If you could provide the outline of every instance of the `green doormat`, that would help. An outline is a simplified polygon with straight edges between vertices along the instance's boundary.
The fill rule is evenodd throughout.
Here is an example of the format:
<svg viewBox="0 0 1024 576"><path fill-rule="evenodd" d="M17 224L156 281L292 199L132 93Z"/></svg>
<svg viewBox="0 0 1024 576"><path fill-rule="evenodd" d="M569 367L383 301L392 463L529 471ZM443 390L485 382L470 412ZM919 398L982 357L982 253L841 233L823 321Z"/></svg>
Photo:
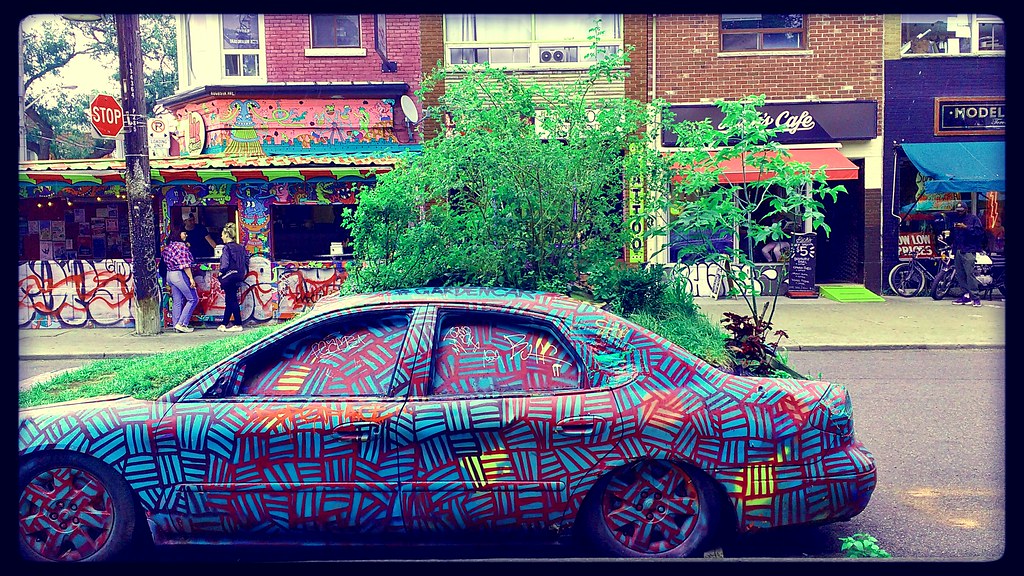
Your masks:
<svg viewBox="0 0 1024 576"><path fill-rule="evenodd" d="M820 295L835 301L844 303L849 302L885 302L884 298L866 289L863 285L851 284L820 284L818 287L820 291Z"/></svg>

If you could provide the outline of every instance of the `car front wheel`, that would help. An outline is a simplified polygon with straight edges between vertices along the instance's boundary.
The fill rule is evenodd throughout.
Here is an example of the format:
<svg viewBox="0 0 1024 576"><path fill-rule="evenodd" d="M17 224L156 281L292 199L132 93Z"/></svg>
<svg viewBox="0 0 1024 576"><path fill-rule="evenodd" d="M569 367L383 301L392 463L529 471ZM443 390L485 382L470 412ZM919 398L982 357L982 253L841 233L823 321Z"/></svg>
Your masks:
<svg viewBox="0 0 1024 576"><path fill-rule="evenodd" d="M74 453L50 453L22 462L19 473L19 550L26 559L40 561L102 561L117 557L130 543L136 527L134 500L127 483L109 467L95 460Z"/></svg>
<svg viewBox="0 0 1024 576"><path fill-rule="evenodd" d="M713 481L700 471L679 463L657 460L642 460L611 473L598 482L581 511L581 526L591 543L601 552L620 557L690 557L702 553L715 534L720 513Z"/></svg>

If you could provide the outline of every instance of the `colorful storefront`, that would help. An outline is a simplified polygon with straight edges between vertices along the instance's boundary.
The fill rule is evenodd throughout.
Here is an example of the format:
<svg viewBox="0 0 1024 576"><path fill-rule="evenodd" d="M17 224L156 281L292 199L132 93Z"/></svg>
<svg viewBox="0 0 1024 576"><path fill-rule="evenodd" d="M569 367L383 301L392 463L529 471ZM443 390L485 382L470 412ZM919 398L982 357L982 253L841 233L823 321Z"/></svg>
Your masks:
<svg viewBox="0 0 1024 576"><path fill-rule="evenodd" d="M867 283L866 279L876 273L866 265L865 239L878 228L866 215L871 205L869 194L878 162L877 101L815 101L769 102L759 109L765 125L782 129L774 140L788 149L788 161L807 163L813 172L823 167L830 186L843 185L847 191L834 202L828 199L825 206L826 222L833 231L829 236L819 234L812 237L816 256L810 276L818 283ZM657 261L669 265L677 276L686 278L694 296L718 296L723 290L721 265L715 262L693 261L686 258L684 247L695 242L708 242L724 253L726 247L739 248L746 245L745 231L737 230L734 234L711 238L699 231L674 230L668 239L649 240L645 248L648 254L657 253ZM759 245L754 251L756 270L746 271L755 278L756 289L765 294L785 294L789 291L786 264L763 259ZM668 108L676 121L709 121L715 126L725 118L723 112L714 104L679 104ZM719 183L724 186L740 184L757 178L757 172L738 160L722 161ZM678 146L676 134L666 129L661 136L658 149L667 154ZM805 231L802 222L795 220L793 232Z"/></svg>
<svg viewBox="0 0 1024 576"><path fill-rule="evenodd" d="M304 96L281 92L268 95L266 86L225 90L210 88L178 96L165 104L177 119L178 129L171 144L171 158L150 158L151 190L157 234L151 241L161 246L172 225L193 215L218 243L223 225L234 222L250 257L250 271L239 297L245 323L257 323L286 319L304 311L325 294L336 293L347 275L346 266L351 260L348 231L342 226L342 212L356 207L361 189L375 185L377 176L392 169L402 156L418 153L420 147L396 136L392 114L397 98L408 86L375 85L348 88L346 93L331 95L307 91ZM130 241L123 159L23 162L19 172L19 328L133 326ZM197 258L196 275L199 300L192 323L213 325L223 316L224 298L215 274L220 264L214 253ZM164 293L165 320L169 320L170 295Z"/></svg>
<svg viewBox="0 0 1024 576"><path fill-rule="evenodd" d="M1005 47L1001 40L1002 22L977 15L905 15L892 17L891 29L898 38L901 25L904 40L921 37L933 38L928 51L917 52L912 41L885 54L885 140L889 146L883 162L886 185L883 236L883 265L886 273L901 260L907 260L915 250L925 257L937 257L936 219L953 209L957 201L967 201L986 227L985 249L1002 252L1005 219L1006 155Z"/></svg>

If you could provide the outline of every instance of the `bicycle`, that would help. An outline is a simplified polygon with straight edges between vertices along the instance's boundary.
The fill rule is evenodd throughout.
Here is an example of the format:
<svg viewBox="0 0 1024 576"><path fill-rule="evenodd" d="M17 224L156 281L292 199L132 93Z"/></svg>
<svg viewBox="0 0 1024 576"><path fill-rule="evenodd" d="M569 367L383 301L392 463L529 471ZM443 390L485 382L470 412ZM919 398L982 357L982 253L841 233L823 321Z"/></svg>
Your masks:
<svg viewBox="0 0 1024 576"><path fill-rule="evenodd" d="M919 257L922 248L913 252L910 261L897 263L890 271L888 277L888 284L891 291L903 297L915 297L927 291L936 277L922 261L932 259L923 259ZM944 260L952 257L947 243L940 237L938 241L940 245L940 259Z"/></svg>

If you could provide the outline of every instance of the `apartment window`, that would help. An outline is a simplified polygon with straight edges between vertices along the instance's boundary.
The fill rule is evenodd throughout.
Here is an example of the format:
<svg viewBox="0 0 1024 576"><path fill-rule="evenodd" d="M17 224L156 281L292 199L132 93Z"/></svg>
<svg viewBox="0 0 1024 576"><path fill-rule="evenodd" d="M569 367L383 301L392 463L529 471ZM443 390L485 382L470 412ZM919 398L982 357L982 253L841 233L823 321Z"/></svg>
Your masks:
<svg viewBox="0 0 1024 576"><path fill-rule="evenodd" d="M259 18L258 14L225 14L221 16L222 30L222 45L224 61L224 77L253 77L260 76L260 56L261 48Z"/></svg>
<svg viewBox="0 0 1024 576"><path fill-rule="evenodd" d="M311 16L312 48L334 48L361 47L360 24L359 15L315 14Z"/></svg>
<svg viewBox="0 0 1024 576"><path fill-rule="evenodd" d="M622 49L622 31L621 14L523 14L513 15L491 14L448 14L444 16L446 53L448 64L475 64L487 62L504 66L549 66L562 65L582 67L598 58L598 54L590 54L590 30L599 18L604 32L599 47L608 55Z"/></svg>
<svg viewBox="0 0 1024 576"><path fill-rule="evenodd" d="M800 14L722 14L720 27L722 51L748 51L802 49L806 47L806 18Z"/></svg>
<svg viewBox="0 0 1024 576"><path fill-rule="evenodd" d="M901 18L901 54L909 55L926 54L963 55L983 53L1004 52L1006 44L1004 23L999 17L988 15L960 14L903 14Z"/></svg>

